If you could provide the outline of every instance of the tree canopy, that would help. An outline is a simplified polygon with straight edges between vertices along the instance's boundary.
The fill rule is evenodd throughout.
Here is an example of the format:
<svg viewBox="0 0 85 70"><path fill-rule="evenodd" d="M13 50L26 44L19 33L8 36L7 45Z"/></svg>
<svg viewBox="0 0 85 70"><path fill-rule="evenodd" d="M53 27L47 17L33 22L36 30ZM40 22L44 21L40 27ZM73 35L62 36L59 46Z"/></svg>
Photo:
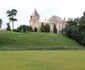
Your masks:
<svg viewBox="0 0 85 70"><path fill-rule="evenodd" d="M2 19L0 19L0 29L2 24Z"/></svg>
<svg viewBox="0 0 85 70"><path fill-rule="evenodd" d="M18 20L14 17L18 14L16 13L18 13L16 9L11 9L13 10L7 10L6 15L7 13L7 17L9 17L9 23L12 22L12 31L14 28L14 22Z"/></svg>
<svg viewBox="0 0 85 70"><path fill-rule="evenodd" d="M82 15L79 19L79 17L77 18L71 19L73 18L69 19L68 18L67 24L68 22L68 26L64 29L65 31L65 33L68 37L73 39L79 43L79 44L84 45L85 45L85 11L83 14L83 17Z"/></svg>

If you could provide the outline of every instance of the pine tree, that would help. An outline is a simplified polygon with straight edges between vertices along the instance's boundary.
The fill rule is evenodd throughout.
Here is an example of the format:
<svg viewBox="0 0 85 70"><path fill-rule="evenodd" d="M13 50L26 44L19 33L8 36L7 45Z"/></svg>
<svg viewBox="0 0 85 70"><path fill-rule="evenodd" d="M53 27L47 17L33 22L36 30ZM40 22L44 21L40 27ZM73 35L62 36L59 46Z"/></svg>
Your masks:
<svg viewBox="0 0 85 70"><path fill-rule="evenodd" d="M37 32L37 28L35 26L34 31L35 32Z"/></svg>
<svg viewBox="0 0 85 70"><path fill-rule="evenodd" d="M42 22L40 30L41 32L45 32L45 27L43 23Z"/></svg>
<svg viewBox="0 0 85 70"><path fill-rule="evenodd" d="M57 33L56 25L54 23L54 33Z"/></svg>
<svg viewBox="0 0 85 70"><path fill-rule="evenodd" d="M31 26L29 27L29 31L33 32L33 30Z"/></svg>
<svg viewBox="0 0 85 70"><path fill-rule="evenodd" d="M50 32L50 27L47 23L45 26L45 32Z"/></svg>

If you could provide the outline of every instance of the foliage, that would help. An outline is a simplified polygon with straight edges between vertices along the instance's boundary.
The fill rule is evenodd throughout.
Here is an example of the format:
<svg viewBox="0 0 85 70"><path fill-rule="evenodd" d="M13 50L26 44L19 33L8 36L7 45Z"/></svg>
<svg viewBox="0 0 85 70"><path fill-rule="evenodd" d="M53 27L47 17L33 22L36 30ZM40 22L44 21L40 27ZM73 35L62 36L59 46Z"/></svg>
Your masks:
<svg viewBox="0 0 85 70"><path fill-rule="evenodd" d="M2 24L2 19L0 19L0 29Z"/></svg>
<svg viewBox="0 0 85 70"><path fill-rule="evenodd" d="M50 27L47 23L45 26L43 22L41 25L40 31L43 32L50 32Z"/></svg>
<svg viewBox="0 0 85 70"><path fill-rule="evenodd" d="M68 22L69 26L76 25L78 25L80 20L80 18L74 18L76 19L70 18L68 18L67 24Z"/></svg>
<svg viewBox="0 0 85 70"><path fill-rule="evenodd" d="M7 23L7 27L6 30L9 31L11 30L10 25L11 24Z"/></svg>
<svg viewBox="0 0 85 70"><path fill-rule="evenodd" d="M50 32L50 27L47 23L44 28L45 28L45 32Z"/></svg>
<svg viewBox="0 0 85 70"><path fill-rule="evenodd" d="M17 32L21 32L21 31L25 32L29 31L32 32L33 30L31 26L30 27L26 25L21 25L17 28Z"/></svg>
<svg viewBox="0 0 85 70"><path fill-rule="evenodd" d="M85 35L81 43L83 45L85 45Z"/></svg>
<svg viewBox="0 0 85 70"><path fill-rule="evenodd" d="M7 10L6 15L7 13L7 17L9 17L9 23L12 22L12 31L14 28L14 22L18 20L15 18L14 18L17 14L18 13L16 9L11 9L13 10Z"/></svg>
<svg viewBox="0 0 85 70"><path fill-rule="evenodd" d="M22 28L22 26L20 26L17 28L17 32L21 32Z"/></svg>
<svg viewBox="0 0 85 70"><path fill-rule="evenodd" d="M85 13L84 11L83 16L80 17L82 18L77 18L73 19L75 20L71 19L66 22L70 25L63 30L65 30L65 34L70 38L74 39L76 41L80 44L85 45L84 42L85 44L85 37L84 39L85 33Z"/></svg>
<svg viewBox="0 0 85 70"><path fill-rule="evenodd" d="M35 26L34 31L35 32L37 32L37 28Z"/></svg>
<svg viewBox="0 0 85 70"><path fill-rule="evenodd" d="M13 29L14 32L20 32L16 30L18 29Z"/></svg>
<svg viewBox="0 0 85 70"><path fill-rule="evenodd" d="M30 26L29 29L30 32L33 32L32 26Z"/></svg>
<svg viewBox="0 0 85 70"><path fill-rule="evenodd" d="M42 22L40 30L41 32L45 32L45 27L43 23Z"/></svg>
<svg viewBox="0 0 85 70"><path fill-rule="evenodd" d="M56 25L54 23L54 33L57 33Z"/></svg>

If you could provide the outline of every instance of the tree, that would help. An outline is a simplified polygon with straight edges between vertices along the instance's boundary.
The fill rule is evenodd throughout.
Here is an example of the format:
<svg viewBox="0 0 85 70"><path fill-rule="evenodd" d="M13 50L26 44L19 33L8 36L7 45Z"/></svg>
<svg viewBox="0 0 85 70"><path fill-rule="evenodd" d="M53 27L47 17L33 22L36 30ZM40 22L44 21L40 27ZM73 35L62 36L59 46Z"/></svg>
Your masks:
<svg viewBox="0 0 85 70"><path fill-rule="evenodd" d="M54 23L54 33L57 33L56 25Z"/></svg>
<svg viewBox="0 0 85 70"><path fill-rule="evenodd" d="M35 32L37 32L37 28L35 26L34 31Z"/></svg>
<svg viewBox="0 0 85 70"><path fill-rule="evenodd" d="M7 30L10 31L11 30L10 27L9 23L7 23Z"/></svg>
<svg viewBox="0 0 85 70"><path fill-rule="evenodd" d="M40 30L41 32L45 32L45 27L43 23L42 22Z"/></svg>
<svg viewBox="0 0 85 70"><path fill-rule="evenodd" d="M26 25L22 25L22 29L24 33L25 32L27 31L27 26Z"/></svg>
<svg viewBox="0 0 85 70"><path fill-rule="evenodd" d="M82 40L81 44L85 46L85 35L84 38Z"/></svg>
<svg viewBox="0 0 85 70"><path fill-rule="evenodd" d="M85 12L82 14L84 15L79 18L70 19L66 22L69 24L64 30L65 30L66 37L67 36L72 39L79 43L79 44L84 45L85 45Z"/></svg>
<svg viewBox="0 0 85 70"><path fill-rule="evenodd" d="M79 28L80 31L85 30L85 15L83 15L80 19ZM85 12L83 13L85 14Z"/></svg>
<svg viewBox="0 0 85 70"><path fill-rule="evenodd" d="M16 9L11 9L13 10L9 10L5 13L9 15L6 16L9 17L9 23L13 22L12 23L12 31L14 28L14 22L18 20L15 18L14 18L17 14L18 13Z"/></svg>
<svg viewBox="0 0 85 70"><path fill-rule="evenodd" d="M17 28L17 32L21 32L21 31L25 32L29 31L32 32L33 30L31 26L30 27L26 25L21 25Z"/></svg>
<svg viewBox="0 0 85 70"><path fill-rule="evenodd" d="M50 32L50 27L47 23L45 26L45 32Z"/></svg>
<svg viewBox="0 0 85 70"><path fill-rule="evenodd" d="M29 31L33 32L33 30L31 26L29 27Z"/></svg>
<svg viewBox="0 0 85 70"><path fill-rule="evenodd" d="M0 19L0 29L2 24L2 19Z"/></svg>
<svg viewBox="0 0 85 70"><path fill-rule="evenodd" d="M76 25L78 25L80 20L79 16L78 18L72 19L74 18L68 18L68 21L67 22L69 26Z"/></svg>

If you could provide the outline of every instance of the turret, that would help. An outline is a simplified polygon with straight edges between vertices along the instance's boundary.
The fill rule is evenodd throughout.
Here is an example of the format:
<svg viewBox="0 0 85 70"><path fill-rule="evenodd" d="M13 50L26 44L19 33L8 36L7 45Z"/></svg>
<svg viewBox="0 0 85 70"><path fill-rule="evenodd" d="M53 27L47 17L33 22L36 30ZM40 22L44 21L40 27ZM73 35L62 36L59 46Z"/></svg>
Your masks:
<svg viewBox="0 0 85 70"><path fill-rule="evenodd" d="M37 11L36 12L36 8L33 13L30 17L30 20L32 20L36 21L40 19L40 17Z"/></svg>

